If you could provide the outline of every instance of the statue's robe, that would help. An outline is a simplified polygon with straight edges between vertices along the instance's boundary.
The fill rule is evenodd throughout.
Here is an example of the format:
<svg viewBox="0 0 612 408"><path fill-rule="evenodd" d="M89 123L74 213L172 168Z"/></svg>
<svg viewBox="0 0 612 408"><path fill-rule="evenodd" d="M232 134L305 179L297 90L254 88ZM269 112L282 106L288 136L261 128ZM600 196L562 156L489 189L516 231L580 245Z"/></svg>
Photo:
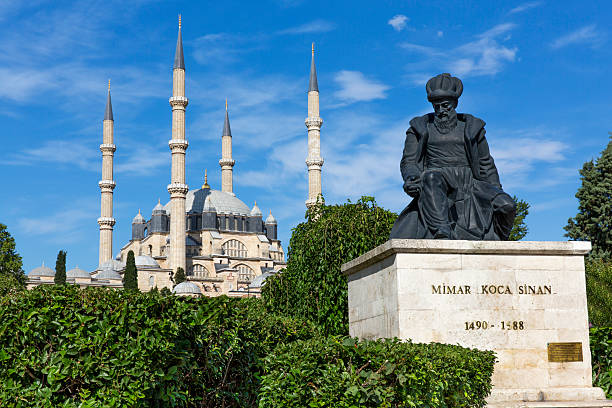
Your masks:
<svg viewBox="0 0 612 408"><path fill-rule="evenodd" d="M451 231L449 239L491 240L507 240L515 214L515 202L502 190L497 171L485 137L485 121L468 114L457 114L458 122L462 122L465 156L469 165L469 171L464 165L463 169L446 167L442 169L446 180L450 180L451 190L459 190L459 194L445 192L444 197L449 201L442 206L448 210L448 221ZM413 118L407 131L403 155L400 165L401 173L405 183L414 177L421 179L421 191L400 214L393 227L390 238L432 239L437 230L426 222L432 219L427 213L428 208L424 209L424 202L432 203L432 196L427 200L424 195L432 192L423 189L422 177L433 169L427 164L427 147L429 131L433 127L434 114L430 113L420 117Z"/></svg>

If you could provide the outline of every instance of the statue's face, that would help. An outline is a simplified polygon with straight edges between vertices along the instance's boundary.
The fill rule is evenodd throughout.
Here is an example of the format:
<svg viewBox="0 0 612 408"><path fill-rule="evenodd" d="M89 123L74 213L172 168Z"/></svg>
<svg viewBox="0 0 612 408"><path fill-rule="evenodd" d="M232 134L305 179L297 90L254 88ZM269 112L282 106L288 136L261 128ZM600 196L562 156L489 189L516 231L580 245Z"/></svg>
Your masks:
<svg viewBox="0 0 612 408"><path fill-rule="evenodd" d="M444 99L432 102L436 117L441 120L445 120L448 119L449 115L454 112L457 105L457 101L453 99Z"/></svg>

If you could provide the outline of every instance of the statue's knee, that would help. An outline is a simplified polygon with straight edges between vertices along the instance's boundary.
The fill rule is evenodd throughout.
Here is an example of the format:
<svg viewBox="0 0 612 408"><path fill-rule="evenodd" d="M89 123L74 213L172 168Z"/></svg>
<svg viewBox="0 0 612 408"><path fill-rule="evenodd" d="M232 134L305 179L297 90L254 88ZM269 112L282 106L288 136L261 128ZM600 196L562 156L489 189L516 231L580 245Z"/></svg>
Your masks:
<svg viewBox="0 0 612 408"><path fill-rule="evenodd" d="M493 207L496 212L500 212L506 214L515 214L517 209L515 201L509 195L505 194L499 194L493 201Z"/></svg>
<svg viewBox="0 0 612 408"><path fill-rule="evenodd" d="M433 185L438 183L441 178L441 176L438 172L429 170L426 170L422 175L421 179L422 179L423 184L428 185Z"/></svg>

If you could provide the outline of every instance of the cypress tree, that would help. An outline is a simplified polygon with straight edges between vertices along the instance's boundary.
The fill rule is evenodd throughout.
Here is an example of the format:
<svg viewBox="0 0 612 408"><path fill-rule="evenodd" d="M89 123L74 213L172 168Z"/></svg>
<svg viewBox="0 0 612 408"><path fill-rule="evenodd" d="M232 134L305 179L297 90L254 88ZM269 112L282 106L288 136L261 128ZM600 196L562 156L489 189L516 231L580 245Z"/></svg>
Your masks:
<svg viewBox="0 0 612 408"><path fill-rule="evenodd" d="M590 240L593 246L592 255L597 258L608 258L612 256L612 132L610 132L610 141L599 157L595 160L587 161L579 172L581 177L581 185L576 194L579 201L578 213L574 218L570 218L564 229L568 232L564 235L574 240Z"/></svg>
<svg viewBox="0 0 612 408"><path fill-rule="evenodd" d="M127 257L125 273L124 272L123 282L124 290L138 290L138 286L137 271L135 263L135 259L134 252L130 250Z"/></svg>
<svg viewBox="0 0 612 408"><path fill-rule="evenodd" d="M517 206L517 210L516 215L512 229L508 239L510 241L516 241L520 240L525 237L528 231L528 228L525 222L525 219L528 214L530 205L526 201L522 200L515 196L513 196L513 200L514 200Z"/></svg>
<svg viewBox="0 0 612 408"><path fill-rule="evenodd" d="M57 256L56 262L54 282L57 285L62 285L66 284L66 251L60 250Z"/></svg>
<svg viewBox="0 0 612 408"><path fill-rule="evenodd" d="M186 281L186 277L183 268L179 267L178 266L176 274L174 276L174 281L175 285L179 285L178 284L183 282Z"/></svg>

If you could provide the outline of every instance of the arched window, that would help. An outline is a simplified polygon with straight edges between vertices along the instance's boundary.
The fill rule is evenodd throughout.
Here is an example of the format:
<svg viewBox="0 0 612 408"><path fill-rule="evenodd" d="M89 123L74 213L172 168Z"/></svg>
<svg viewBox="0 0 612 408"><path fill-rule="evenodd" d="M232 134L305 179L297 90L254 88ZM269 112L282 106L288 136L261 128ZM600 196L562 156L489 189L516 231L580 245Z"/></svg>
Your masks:
<svg viewBox="0 0 612 408"><path fill-rule="evenodd" d="M233 239L225 242L222 246L223 252L227 255L231 257L238 257L247 258L247 250L245 245L241 242L237 240Z"/></svg>
<svg viewBox="0 0 612 408"><path fill-rule="evenodd" d="M150 276L149 280L149 284L150 288L153 288L154 286L155 280L154 276Z"/></svg>
<svg viewBox="0 0 612 408"><path fill-rule="evenodd" d="M207 269L204 265L197 264L193 264L193 273L194 277L199 278L204 278L209 277L209 273Z"/></svg>
<svg viewBox="0 0 612 408"><path fill-rule="evenodd" d="M241 281L248 281L250 282L255 277L255 273L253 269L247 265L245 264L239 264L234 268L238 270L239 278L237 278Z"/></svg>

